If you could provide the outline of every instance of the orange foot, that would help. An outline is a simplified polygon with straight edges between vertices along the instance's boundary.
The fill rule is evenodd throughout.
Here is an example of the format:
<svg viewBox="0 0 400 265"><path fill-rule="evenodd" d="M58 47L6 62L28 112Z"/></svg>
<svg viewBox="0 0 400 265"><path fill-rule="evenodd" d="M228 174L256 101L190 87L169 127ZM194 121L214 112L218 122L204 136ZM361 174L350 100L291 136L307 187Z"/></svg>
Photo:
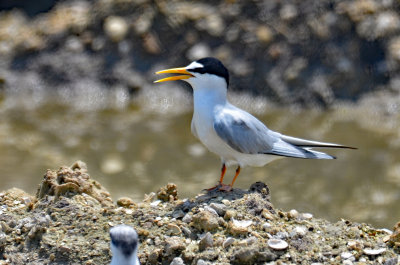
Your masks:
<svg viewBox="0 0 400 265"><path fill-rule="evenodd" d="M222 183L219 183L219 184L213 187L206 189L204 190L208 192L217 190L221 191L225 191L227 192L232 190L232 186L231 185L227 185Z"/></svg>
<svg viewBox="0 0 400 265"><path fill-rule="evenodd" d="M221 184L219 188L219 191L223 191L228 192L232 190L232 186L231 185Z"/></svg>

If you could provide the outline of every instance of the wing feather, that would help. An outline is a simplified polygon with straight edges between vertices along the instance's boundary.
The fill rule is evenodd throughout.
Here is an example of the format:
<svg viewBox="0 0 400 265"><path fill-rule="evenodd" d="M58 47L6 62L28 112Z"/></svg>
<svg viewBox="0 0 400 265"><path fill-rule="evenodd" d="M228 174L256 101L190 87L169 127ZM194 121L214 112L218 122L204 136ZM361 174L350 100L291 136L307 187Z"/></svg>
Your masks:
<svg viewBox="0 0 400 265"><path fill-rule="evenodd" d="M270 130L259 120L250 114L239 109L232 109L228 111L226 109L215 116L214 124L214 128L219 137L232 148L239 152L247 154L266 154L298 158L321 159L334 159L335 157L322 152L311 150L311 147L326 147L349 148L341 145L305 140L298 138L282 135L276 132Z"/></svg>

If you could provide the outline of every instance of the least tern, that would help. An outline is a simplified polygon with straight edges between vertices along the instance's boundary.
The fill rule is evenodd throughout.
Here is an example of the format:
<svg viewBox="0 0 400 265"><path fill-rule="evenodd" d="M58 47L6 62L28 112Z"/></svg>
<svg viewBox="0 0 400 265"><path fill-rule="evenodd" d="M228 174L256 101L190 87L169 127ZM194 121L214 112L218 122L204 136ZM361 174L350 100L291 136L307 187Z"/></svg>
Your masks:
<svg viewBox="0 0 400 265"><path fill-rule="evenodd" d="M228 102L227 97L227 91L229 84L229 72L217 58L207 57L193 62L185 67L166 69L155 73L158 74L180 74L175 76L159 79L155 83L178 80L187 81L193 89L194 111L191 126L192 133L212 152L220 156L222 163L221 175L218 185L208 190L216 188L227 191L231 190L243 166L254 166L259 167L279 158L286 157L309 159L335 159L335 157L319 151L312 150L313 147L340 148L354 148L338 144L313 141L287 136L271 130L254 116ZM226 166L237 165L236 173L230 185L223 184L223 180L226 170Z"/></svg>
<svg viewBox="0 0 400 265"><path fill-rule="evenodd" d="M127 225L122 224L111 228L110 231L111 243L110 243L113 256L110 265L140 265L137 255L138 243L138 236L135 230L131 227Z"/></svg>

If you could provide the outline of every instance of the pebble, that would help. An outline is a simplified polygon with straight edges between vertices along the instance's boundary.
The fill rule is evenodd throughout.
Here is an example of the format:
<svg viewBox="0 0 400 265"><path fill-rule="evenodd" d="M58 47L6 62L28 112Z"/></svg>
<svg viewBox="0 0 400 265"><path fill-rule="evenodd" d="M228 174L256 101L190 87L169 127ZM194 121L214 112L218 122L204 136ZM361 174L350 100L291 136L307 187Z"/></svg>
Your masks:
<svg viewBox="0 0 400 265"><path fill-rule="evenodd" d="M387 259L384 263L384 265L397 265L398 263L399 258L395 257L396 258L391 258Z"/></svg>
<svg viewBox="0 0 400 265"><path fill-rule="evenodd" d="M399 245L400 243L400 222L399 222L397 223L396 223L393 229L393 233L391 234L389 240L388 238L388 242L391 244L389 245Z"/></svg>
<svg viewBox="0 0 400 265"><path fill-rule="evenodd" d="M277 238L280 239L285 239L289 237L289 234L286 232L277 232L276 235Z"/></svg>
<svg viewBox="0 0 400 265"><path fill-rule="evenodd" d="M193 226L200 230L209 231L215 231L218 227L218 215L212 213L208 211L203 211L198 213L193 216L192 221Z"/></svg>
<svg viewBox="0 0 400 265"><path fill-rule="evenodd" d="M212 207L208 206L206 206L205 205L204 210L209 212L216 216L220 216L219 215L216 210L215 211Z"/></svg>
<svg viewBox="0 0 400 265"><path fill-rule="evenodd" d="M229 229L231 233L237 235L241 234L245 234L249 232L249 226L252 225L253 222L250 220L237 220L233 218L231 222L229 224Z"/></svg>
<svg viewBox="0 0 400 265"><path fill-rule="evenodd" d="M293 209L289 211L287 215L288 218L292 218L293 219L298 218L299 214L299 212L297 210Z"/></svg>
<svg viewBox="0 0 400 265"><path fill-rule="evenodd" d="M280 9L279 14L282 20L289 21L293 19L297 16L298 12L296 6L291 4L286 4Z"/></svg>
<svg viewBox="0 0 400 265"><path fill-rule="evenodd" d="M206 17L205 24L205 31L206 29L209 33L210 34L214 36L220 36L223 31L224 31L225 27L224 21L223 21L222 17L218 14L210 14L210 15Z"/></svg>
<svg viewBox="0 0 400 265"><path fill-rule="evenodd" d="M347 244L348 248L351 250L356 250L358 251L362 249L363 247L363 246L360 242L356 241L349 241Z"/></svg>
<svg viewBox="0 0 400 265"><path fill-rule="evenodd" d="M204 43L198 43L188 50L186 54L186 57L191 61L197 60L201 58L210 56L211 55L211 51L209 47ZM202 150L204 150L203 148ZM204 153L203 151L202 153Z"/></svg>
<svg viewBox="0 0 400 265"><path fill-rule="evenodd" d="M130 198L128 197L122 197L117 200L117 205L119 206L129 208L127 207L133 206L135 205L134 201Z"/></svg>
<svg viewBox="0 0 400 265"><path fill-rule="evenodd" d="M379 255L385 252L386 250L386 248L373 249L367 248L363 250L364 254L368 255L373 256Z"/></svg>
<svg viewBox="0 0 400 265"><path fill-rule="evenodd" d="M188 213L182 218L182 220L184 223L188 223L189 224L192 220L192 215Z"/></svg>
<svg viewBox="0 0 400 265"><path fill-rule="evenodd" d="M211 202L210 207L216 211L219 216L224 216L227 210L227 208L224 204L216 203L212 203Z"/></svg>
<svg viewBox="0 0 400 265"><path fill-rule="evenodd" d="M204 236L199 242L199 249L200 251L204 251L206 249L210 247L213 247L213 237L211 233L209 232L207 232Z"/></svg>
<svg viewBox="0 0 400 265"><path fill-rule="evenodd" d="M150 206L155 207L157 207L161 202L161 200L157 200L155 201L150 203Z"/></svg>
<svg viewBox="0 0 400 265"><path fill-rule="evenodd" d="M257 28L256 33L258 40L263 43L266 44L270 43L273 39L273 35L272 31L268 26L262 25Z"/></svg>
<svg viewBox="0 0 400 265"><path fill-rule="evenodd" d="M271 220L275 219L275 217L269 210L265 209L263 209L261 215L267 220Z"/></svg>
<svg viewBox="0 0 400 265"><path fill-rule="evenodd" d="M224 247L222 248L227 248L232 245L235 241L235 239L231 237L227 237L229 238L225 238L227 239L224 241L222 246Z"/></svg>
<svg viewBox="0 0 400 265"><path fill-rule="evenodd" d="M3 247L5 245L6 241L6 234L2 232L0 232L0 247Z"/></svg>
<svg viewBox="0 0 400 265"><path fill-rule="evenodd" d="M199 259L196 264L197 265L208 265L212 263L207 262L202 259Z"/></svg>
<svg viewBox="0 0 400 265"><path fill-rule="evenodd" d="M154 249L148 256L148 262L151 264L157 264L158 262L159 257L162 251L161 249Z"/></svg>
<svg viewBox="0 0 400 265"><path fill-rule="evenodd" d="M151 54L159 54L161 51L161 45L159 40L156 35L149 32L150 33L147 33L142 36L143 40L143 46L146 51Z"/></svg>
<svg viewBox="0 0 400 265"><path fill-rule="evenodd" d="M385 12L383 12L378 15L376 19L376 27L377 35L380 36L387 36L392 33L398 30L400 25L400 20L398 16L395 12L389 11Z"/></svg>
<svg viewBox="0 0 400 265"><path fill-rule="evenodd" d="M250 237L246 239L242 240L239 242L238 243L239 246L249 246L257 242L257 238L253 236L251 237Z"/></svg>
<svg viewBox="0 0 400 265"><path fill-rule="evenodd" d="M229 222L228 227L229 232L234 235L243 235L248 233L249 231L248 226L245 226L239 223L238 222L237 220L233 219L233 221Z"/></svg>
<svg viewBox="0 0 400 265"><path fill-rule="evenodd" d="M307 231L307 228L304 226L296 226L291 232L289 235L290 237L301 236L302 236L306 235Z"/></svg>
<svg viewBox="0 0 400 265"><path fill-rule="evenodd" d="M313 218L313 215L310 213L303 213L302 215L301 213L301 218L307 220L309 220Z"/></svg>
<svg viewBox="0 0 400 265"><path fill-rule="evenodd" d="M343 260L342 265L353 265L353 262L350 260Z"/></svg>
<svg viewBox="0 0 400 265"><path fill-rule="evenodd" d="M113 41L118 42L124 39L126 36L128 32L128 25L124 18L117 16L110 16L105 19L104 26L104 30L107 36Z"/></svg>
<svg viewBox="0 0 400 265"><path fill-rule="evenodd" d="M267 243L269 247L275 250L283 250L287 248L288 247L288 243L286 241L279 239L269 239Z"/></svg>
<svg viewBox="0 0 400 265"><path fill-rule="evenodd" d="M165 202L170 202L174 201L178 199L177 188L176 184L172 183L169 183L165 186L160 188L157 192L157 199L158 199Z"/></svg>
<svg viewBox="0 0 400 265"><path fill-rule="evenodd" d="M262 225L262 229L265 231L269 230L270 227L271 229L271 224L267 222Z"/></svg>
<svg viewBox="0 0 400 265"><path fill-rule="evenodd" d="M229 206L231 203L229 200L225 199L224 198L221 202L226 206Z"/></svg>
<svg viewBox="0 0 400 265"><path fill-rule="evenodd" d="M181 229L175 224L171 223L166 227L168 227L170 234L176 235L180 235L182 233Z"/></svg>
<svg viewBox="0 0 400 265"><path fill-rule="evenodd" d="M188 228L183 226L182 229L181 229L185 236L190 238L195 239L197 238L196 234L191 232L192 231Z"/></svg>
<svg viewBox="0 0 400 265"><path fill-rule="evenodd" d="M184 243L181 239L180 237L174 236L173 237L167 238L165 241L165 251L167 255L170 255L176 251L182 251L186 248Z"/></svg>
<svg viewBox="0 0 400 265"><path fill-rule="evenodd" d="M388 50L391 57L398 61L400 61L400 37L394 37L389 43Z"/></svg>
<svg viewBox="0 0 400 265"><path fill-rule="evenodd" d="M230 220L232 218L236 217L236 213L237 215L236 211L232 210L227 210L224 216L225 221L226 220Z"/></svg>
<svg viewBox="0 0 400 265"><path fill-rule="evenodd" d="M349 252L344 252L342 253L341 254L341 258L345 260L350 259L348 260L352 260L354 261L355 259L353 254Z"/></svg>
<svg viewBox="0 0 400 265"><path fill-rule="evenodd" d="M175 257L170 264L171 265L183 265L185 264L183 260L181 260L183 259L179 257Z"/></svg>
<svg viewBox="0 0 400 265"><path fill-rule="evenodd" d="M239 220L233 219L232 221L235 226L240 227L246 228L250 226L251 224L252 226L253 221L249 220Z"/></svg>
<svg viewBox="0 0 400 265"><path fill-rule="evenodd" d="M84 47L82 43L79 38L75 37L68 37L66 41L65 42L66 49L72 52L77 52L75 53L82 52L84 49Z"/></svg>
<svg viewBox="0 0 400 265"><path fill-rule="evenodd" d="M172 217L177 219L181 218L185 216L185 214L182 210L178 209L180 210L177 210L172 213Z"/></svg>

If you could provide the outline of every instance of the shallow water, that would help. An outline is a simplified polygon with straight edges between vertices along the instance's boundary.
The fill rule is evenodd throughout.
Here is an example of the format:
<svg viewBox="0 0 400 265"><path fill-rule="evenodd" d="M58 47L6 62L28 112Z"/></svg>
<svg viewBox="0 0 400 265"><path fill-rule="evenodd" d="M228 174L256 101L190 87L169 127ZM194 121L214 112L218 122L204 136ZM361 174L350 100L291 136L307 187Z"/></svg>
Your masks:
<svg viewBox="0 0 400 265"><path fill-rule="evenodd" d="M191 109L188 95L179 96L170 98L161 95L158 99L149 95L140 97L135 101L126 100L117 107L81 107L58 100L43 100L38 104L28 105L30 98L21 103L6 97L0 100L0 191L15 186L34 194L47 168L55 169L62 165L69 165L79 159L87 163L90 175L104 185L115 199L126 195L138 201L146 194L170 182L176 183L181 197L190 197L216 184L220 173L220 159L209 152L190 134ZM267 107L262 99L258 99L249 109L272 129L294 136L340 143L357 147L359 150L327 150L331 154L337 156L338 160L323 160L281 159L261 168L244 168L235 184L236 188L247 188L256 181L263 181L269 185L274 205L285 210L296 209L302 212L311 212L316 216L334 221L344 218L360 222L367 222L377 226L391 228L400 218L400 208L398 204L400 197L400 145L397 125L384 126L371 116L367 125L360 121L365 112L351 108L340 108L324 112L313 110L294 110ZM234 173L234 168L229 168L225 179L228 184ZM239 105L248 106L249 100L243 100L238 100ZM179 105L180 110L170 106Z"/></svg>

